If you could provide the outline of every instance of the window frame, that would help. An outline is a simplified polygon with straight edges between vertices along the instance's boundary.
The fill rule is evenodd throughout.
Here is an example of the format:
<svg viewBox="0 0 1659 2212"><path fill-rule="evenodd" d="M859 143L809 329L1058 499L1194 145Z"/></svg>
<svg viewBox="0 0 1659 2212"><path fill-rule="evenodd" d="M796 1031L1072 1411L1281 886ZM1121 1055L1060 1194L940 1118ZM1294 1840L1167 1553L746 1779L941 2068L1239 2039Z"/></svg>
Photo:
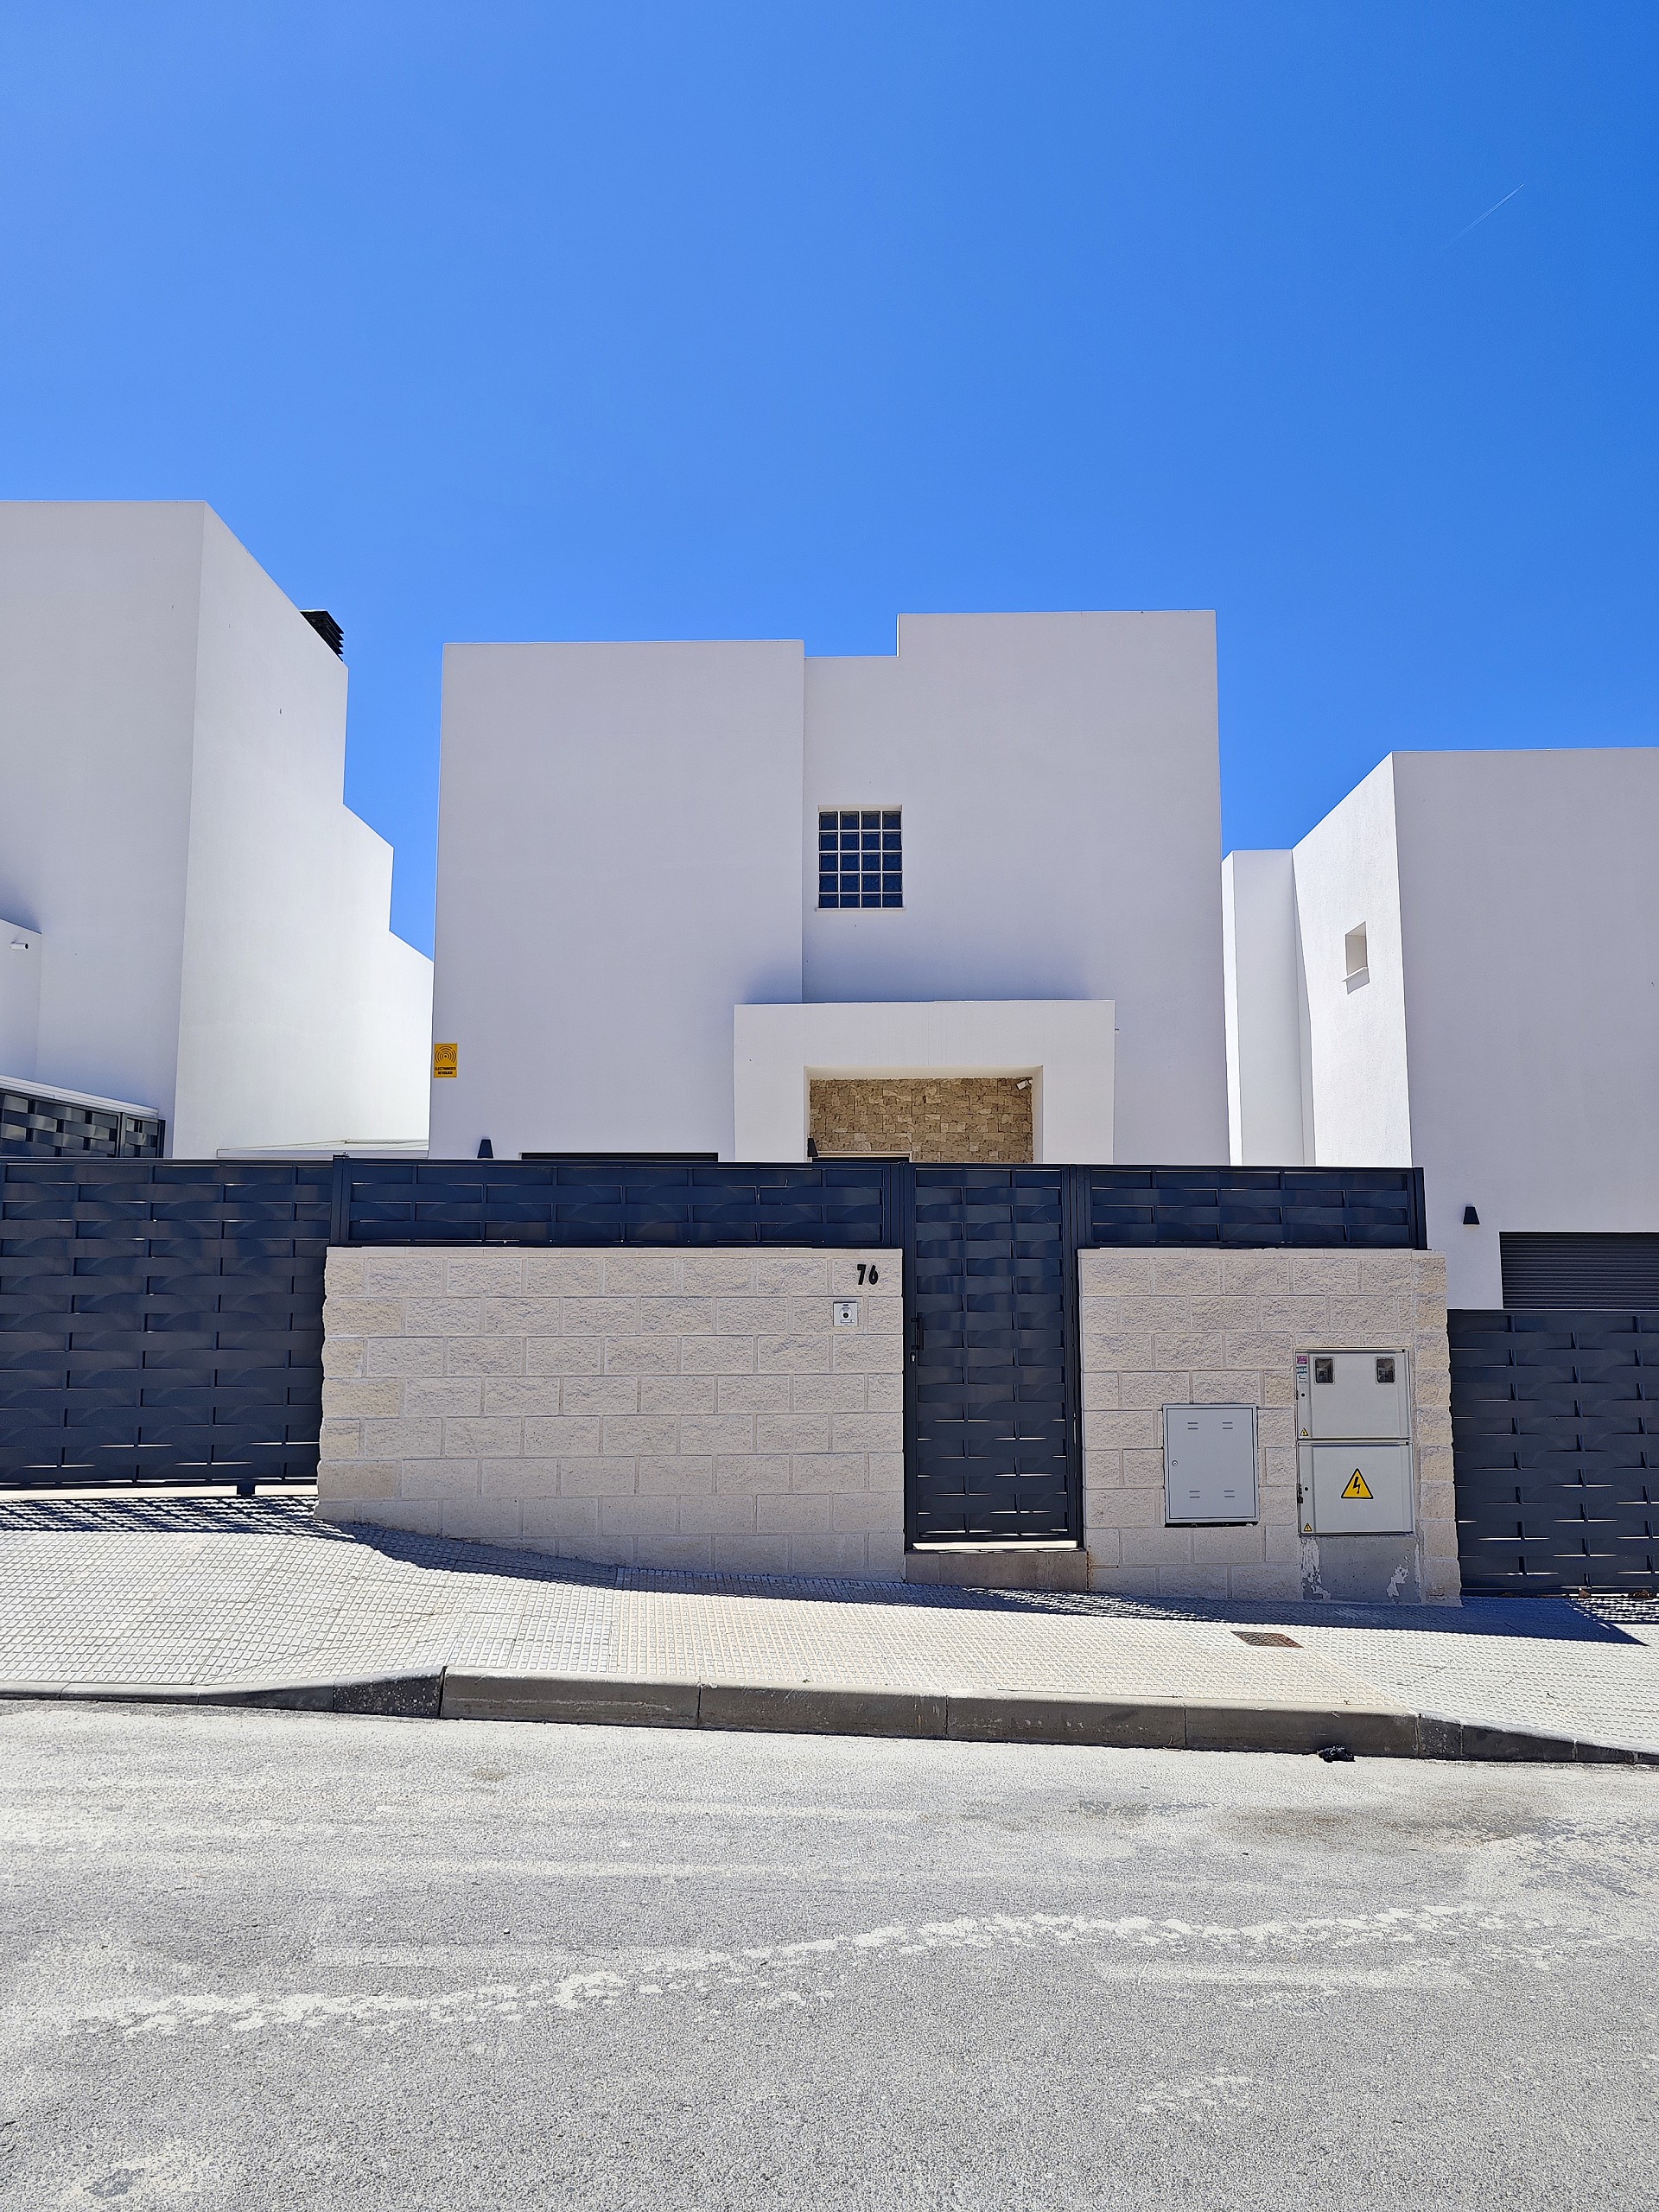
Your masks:
<svg viewBox="0 0 1659 2212"><path fill-rule="evenodd" d="M818 807L818 871L817 906L818 911L895 912L904 909L902 806Z"/></svg>

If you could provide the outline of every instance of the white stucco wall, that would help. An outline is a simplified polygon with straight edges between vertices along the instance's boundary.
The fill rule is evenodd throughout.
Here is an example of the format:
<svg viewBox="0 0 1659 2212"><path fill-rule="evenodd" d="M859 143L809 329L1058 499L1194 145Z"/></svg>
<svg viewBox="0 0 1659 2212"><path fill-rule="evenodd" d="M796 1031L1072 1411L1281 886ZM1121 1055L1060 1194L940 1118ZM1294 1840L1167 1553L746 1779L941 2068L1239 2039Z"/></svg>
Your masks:
<svg viewBox="0 0 1659 2212"><path fill-rule="evenodd" d="M34 1077L38 1046L40 984L43 957L43 942L37 931L24 925L0 920L0 1076L27 1080Z"/></svg>
<svg viewBox="0 0 1659 2212"><path fill-rule="evenodd" d="M91 1094L141 1101L174 1119L203 510L194 503L0 503L0 909L37 928L44 938L35 1077Z"/></svg>
<svg viewBox="0 0 1659 2212"><path fill-rule="evenodd" d="M1109 1001L1053 1001L1043 1002L937 1002L739 1007L734 1012L737 1157L760 1162L805 1159L812 1077L1030 1076L1033 1081L1033 1128L1036 1160L1104 1163L1113 1159L1114 1009Z"/></svg>
<svg viewBox="0 0 1659 2212"><path fill-rule="evenodd" d="M1302 1005L1294 859L1288 851L1241 851L1228 855L1222 870L1223 940L1229 1096L1230 1157L1236 1165L1300 1165L1306 1158L1302 1071Z"/></svg>
<svg viewBox="0 0 1659 2212"><path fill-rule="evenodd" d="M1214 619L1209 613L1112 613L901 616L896 657L808 659L805 669L805 771L802 831L803 996L809 1001L1112 1001L1117 1012L1114 1144L1118 1160L1209 1162L1224 1157L1227 1136L1218 880L1220 847ZM817 809L880 805L904 809L904 909L820 912L816 906Z"/></svg>
<svg viewBox="0 0 1659 2212"><path fill-rule="evenodd" d="M1424 1169L1430 1240L1447 1253L1453 1305L1494 1307L1501 1304L1500 1230L1659 1231L1659 872L1654 866L1655 823L1659 823L1659 748L1397 754L1394 757L1414 1155ZM1462 1226L1463 1208L1474 1204L1480 1227Z"/></svg>
<svg viewBox="0 0 1659 2212"><path fill-rule="evenodd" d="M1370 773L1294 849L1294 883L1303 972L1315 1154L1320 1165L1401 1166L1413 1164L1412 1128L1407 1058L1406 991L1395 845L1393 763L1390 758ZM1344 976L1344 945L1347 934L1363 925L1368 935L1368 981L1353 986Z"/></svg>
<svg viewBox="0 0 1659 2212"><path fill-rule="evenodd" d="M807 660L796 643L459 645L446 655L434 1037L458 1047L459 1075L433 1084L433 1151L470 1157L486 1135L498 1152L601 1150L751 1151L737 1133L732 1061L733 1009L755 1004L1116 1003L1115 1093L1084 1109L1056 1107L1045 1151L1076 1158L1131 1159L1214 1161L1226 1146L1214 624L1207 613L902 617L896 657ZM899 806L905 816L904 907L822 913L817 906L817 811L829 806ZM900 1069L927 1062L913 1046L886 1056ZM1009 1058L999 1043L991 1060L957 1071L992 1072Z"/></svg>
<svg viewBox="0 0 1659 2212"><path fill-rule="evenodd" d="M1452 1306L1496 1308L1502 1301L1499 1236L1508 1230L1659 1231L1659 883L1651 862L1652 824L1659 817L1659 748L1395 753L1287 855L1232 855L1234 996L1229 1016L1256 1058L1258 1095L1289 1096L1298 1079L1281 1010L1287 963L1281 915L1259 909L1247 928L1239 888L1250 870L1265 880L1292 858L1302 1021L1300 1079L1319 1164L1418 1164L1424 1171L1429 1239L1446 1254ZM1350 990L1344 976L1344 936L1362 921L1368 931L1369 982ZM1235 1103L1233 1141L1250 1138L1249 1084Z"/></svg>
<svg viewBox="0 0 1659 2212"><path fill-rule="evenodd" d="M170 1145L178 1155L206 1156L226 1141L253 1146L319 1140L334 1133L341 1115L341 1014L336 988L347 675L344 665L214 514L204 513L193 772L179 1029L179 1077Z"/></svg>
<svg viewBox="0 0 1659 2212"><path fill-rule="evenodd" d="M433 963L392 932L389 927L394 855L391 844L343 805L339 810L337 976L339 979L340 1125L334 1133L348 1142L423 1142L428 1135Z"/></svg>
<svg viewBox="0 0 1659 2212"><path fill-rule="evenodd" d="M185 503L0 503L0 906L41 931L42 947L35 1079L40 1085L137 1101L165 1115L175 1156L208 1156L220 1149L422 1134L428 1044L422 956L389 936L385 848L343 807L346 668L209 508Z"/></svg>
<svg viewBox="0 0 1659 2212"><path fill-rule="evenodd" d="M801 645L796 642L450 645L445 658L434 1036L459 1046L459 1076L432 1084L432 1152L470 1157L485 1135L500 1155L533 1150L704 1150L733 1156L732 1008L741 1002L800 997Z"/></svg>

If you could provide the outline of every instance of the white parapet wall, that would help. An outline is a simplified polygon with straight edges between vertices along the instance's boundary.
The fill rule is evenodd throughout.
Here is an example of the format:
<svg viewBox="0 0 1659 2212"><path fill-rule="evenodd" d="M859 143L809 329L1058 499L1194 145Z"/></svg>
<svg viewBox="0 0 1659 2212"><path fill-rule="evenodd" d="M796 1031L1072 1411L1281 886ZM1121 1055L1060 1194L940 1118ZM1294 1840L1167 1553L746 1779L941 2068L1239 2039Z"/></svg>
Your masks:
<svg viewBox="0 0 1659 2212"><path fill-rule="evenodd" d="M374 1523L531 1549L610 1565L900 1579L904 1565L902 1254L886 1250L435 1250L332 1249L326 1267L324 1416L316 1511L327 1521Z"/></svg>
<svg viewBox="0 0 1659 2212"><path fill-rule="evenodd" d="M1445 1259L1436 1252L1248 1251L1225 1254L1098 1249L1079 1254L1086 1547L1091 1588L1125 1595L1287 1599L1375 1596L1411 1602L1458 1604L1460 1593L1453 1488ZM1299 1351L1372 1349L1409 1355L1414 1536L1347 1541L1305 1539L1298 1516L1294 1373ZM1162 1408L1188 1403L1244 1404L1259 1408L1260 1519L1253 1525L1166 1526Z"/></svg>

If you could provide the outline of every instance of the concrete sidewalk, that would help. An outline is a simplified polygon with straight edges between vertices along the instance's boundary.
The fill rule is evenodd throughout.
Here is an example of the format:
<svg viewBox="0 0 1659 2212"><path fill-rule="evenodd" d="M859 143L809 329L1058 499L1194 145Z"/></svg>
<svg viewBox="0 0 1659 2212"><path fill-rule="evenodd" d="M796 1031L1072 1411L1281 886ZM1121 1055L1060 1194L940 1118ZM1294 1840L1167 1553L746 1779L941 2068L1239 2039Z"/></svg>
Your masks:
<svg viewBox="0 0 1659 2212"><path fill-rule="evenodd" d="M1291 1748L1300 1713L1306 1744L1336 1734L1358 1748L1402 1749L1399 1723L1425 1715L1471 1732L1436 1741L1446 1751L1474 1748L1476 1732L1521 1732L1630 1753L1659 1754L1659 1605L1553 1600L1470 1600L1460 1610L1148 1603L1087 1595L971 1592L893 1584L674 1573L593 1567L396 1532L321 1525L298 1500L153 1499L0 1503L0 1690L29 1694L213 1690L447 1675L442 1710L556 1717L661 1719L694 1725L858 1728L851 1693L886 1694L868 1707L875 1733L981 1733L972 1717L998 1700L1162 1713L1152 1733L1090 1740L1262 1742L1262 1714L1280 1716L1268 1740Z"/></svg>

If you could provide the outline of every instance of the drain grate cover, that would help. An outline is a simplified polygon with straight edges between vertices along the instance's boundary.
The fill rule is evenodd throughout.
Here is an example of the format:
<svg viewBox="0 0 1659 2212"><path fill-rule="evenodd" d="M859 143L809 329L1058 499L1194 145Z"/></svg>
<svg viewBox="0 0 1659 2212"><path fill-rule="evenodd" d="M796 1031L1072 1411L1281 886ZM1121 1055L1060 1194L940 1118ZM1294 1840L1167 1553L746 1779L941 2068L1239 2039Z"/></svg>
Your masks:
<svg viewBox="0 0 1659 2212"><path fill-rule="evenodd" d="M1255 1630L1234 1630L1234 1633L1238 1639L1251 1645L1299 1649L1302 1648L1297 1639L1281 1631Z"/></svg>

